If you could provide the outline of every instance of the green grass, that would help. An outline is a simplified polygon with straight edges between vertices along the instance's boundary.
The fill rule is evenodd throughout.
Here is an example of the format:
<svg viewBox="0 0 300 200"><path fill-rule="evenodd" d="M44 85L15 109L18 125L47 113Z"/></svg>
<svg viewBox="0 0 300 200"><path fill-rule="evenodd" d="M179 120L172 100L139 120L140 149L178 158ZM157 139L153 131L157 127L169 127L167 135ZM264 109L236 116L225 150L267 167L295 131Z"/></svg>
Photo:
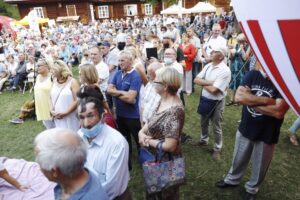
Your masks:
<svg viewBox="0 0 300 200"><path fill-rule="evenodd" d="M184 132L192 136L193 140L183 145L183 151L187 167L187 184L181 187L181 199L194 200L192 199L225 200L238 200L242 198L244 190L243 184L248 180L250 173L250 166L240 186L236 188L223 190L214 187L214 183L224 177L228 171L231 163L236 131L238 125L237 121L240 119L241 107L226 107L224 115L223 127L224 143L224 147L222 151L222 159L218 162L211 159L213 135L211 138L209 146L203 148L192 146L199 138L200 130L200 123L199 116L195 111L198 105L199 91L198 87L196 93L185 98L186 102L186 119L184 128ZM280 199L291 200L300 199L300 147L292 147L287 138L288 128L296 118L292 111L289 111L284 121L279 142L276 149L269 171L258 195L257 199L266 200L264 199L275 200ZM10 119L18 116L19 110L24 101L32 98L32 94L27 91L24 95L18 92L13 93L9 92L4 92L0 97L1 104L0 121L0 132L1 136L0 145L0 156L5 156L13 158L23 158L27 160L34 160L33 147L33 142L34 138L43 128L42 124L31 119L20 125L14 125L9 123ZM134 199L138 200L143 199L144 191L143 180L139 166L136 162L131 173L132 178L129 183ZM73 70L78 77L77 67Z"/></svg>

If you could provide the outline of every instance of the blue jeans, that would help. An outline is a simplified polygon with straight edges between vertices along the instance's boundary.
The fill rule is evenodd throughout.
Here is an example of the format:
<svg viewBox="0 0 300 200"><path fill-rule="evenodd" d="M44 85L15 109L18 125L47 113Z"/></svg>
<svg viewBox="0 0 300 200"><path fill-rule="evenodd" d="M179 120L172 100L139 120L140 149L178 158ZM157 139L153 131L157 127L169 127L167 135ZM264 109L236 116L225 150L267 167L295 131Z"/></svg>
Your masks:
<svg viewBox="0 0 300 200"><path fill-rule="evenodd" d="M289 128L289 130L292 134L296 134L296 133L300 127L300 118L299 117L294 121L293 125Z"/></svg>

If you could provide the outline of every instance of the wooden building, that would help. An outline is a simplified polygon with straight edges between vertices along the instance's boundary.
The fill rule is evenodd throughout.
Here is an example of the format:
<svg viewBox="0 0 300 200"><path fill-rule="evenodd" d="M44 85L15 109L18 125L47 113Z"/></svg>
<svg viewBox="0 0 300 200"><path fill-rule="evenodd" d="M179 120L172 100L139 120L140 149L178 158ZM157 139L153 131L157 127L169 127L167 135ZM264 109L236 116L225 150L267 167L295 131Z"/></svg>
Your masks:
<svg viewBox="0 0 300 200"><path fill-rule="evenodd" d="M169 7L160 0L158 2L156 5L152 5L146 2L146 0L77 0L9 0L5 0L6 3L17 4L20 14L22 18L26 16L32 9L36 10L39 17L46 18L54 19L60 21L76 20L78 19L84 23L88 23L90 21L112 18L117 19L135 16L151 16L157 14L159 14L162 9ZM229 7L229 3L228 0L210 0L210 2L217 6ZM183 6L187 8L191 8L200 1L198 0L183 0Z"/></svg>

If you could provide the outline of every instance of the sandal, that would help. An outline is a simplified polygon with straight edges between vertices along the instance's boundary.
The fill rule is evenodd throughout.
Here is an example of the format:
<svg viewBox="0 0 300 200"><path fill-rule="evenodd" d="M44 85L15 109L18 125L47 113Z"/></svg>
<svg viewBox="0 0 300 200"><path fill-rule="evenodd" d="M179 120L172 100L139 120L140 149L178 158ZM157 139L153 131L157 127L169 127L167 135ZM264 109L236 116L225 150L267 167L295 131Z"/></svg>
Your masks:
<svg viewBox="0 0 300 200"><path fill-rule="evenodd" d="M290 134L289 137L290 142L295 146L299 146L299 145L296 135L292 134Z"/></svg>

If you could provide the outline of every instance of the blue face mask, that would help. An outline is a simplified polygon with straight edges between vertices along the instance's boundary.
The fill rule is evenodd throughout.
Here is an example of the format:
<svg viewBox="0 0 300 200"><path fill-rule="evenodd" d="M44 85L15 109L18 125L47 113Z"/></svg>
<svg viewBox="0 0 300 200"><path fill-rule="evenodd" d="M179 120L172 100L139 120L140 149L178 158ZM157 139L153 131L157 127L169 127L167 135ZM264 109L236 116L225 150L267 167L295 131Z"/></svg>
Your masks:
<svg viewBox="0 0 300 200"><path fill-rule="evenodd" d="M171 65L174 61L173 62L172 58L164 58L164 63L167 65Z"/></svg>
<svg viewBox="0 0 300 200"><path fill-rule="evenodd" d="M90 129L82 128L80 129L83 133L86 138L94 138L102 131L103 127L103 123L99 122L99 123L95 125L95 126Z"/></svg>

